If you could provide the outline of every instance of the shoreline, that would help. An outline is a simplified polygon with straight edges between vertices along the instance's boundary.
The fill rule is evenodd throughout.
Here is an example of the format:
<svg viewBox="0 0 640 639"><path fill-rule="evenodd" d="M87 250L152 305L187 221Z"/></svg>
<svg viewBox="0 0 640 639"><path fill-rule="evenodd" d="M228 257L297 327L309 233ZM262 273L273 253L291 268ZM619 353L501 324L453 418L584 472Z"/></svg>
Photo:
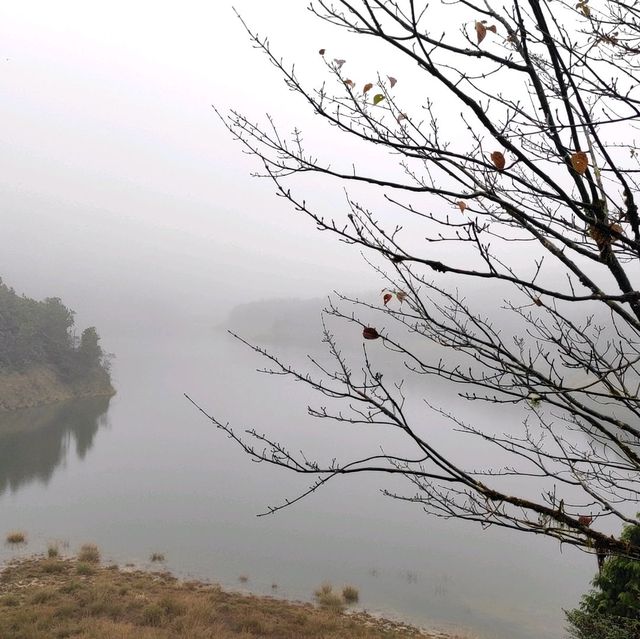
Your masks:
<svg viewBox="0 0 640 639"><path fill-rule="evenodd" d="M199 580L181 580L167 571L151 572L132 567L106 566L99 563L99 556L84 558L82 548L78 557L62 557L50 549L49 556L37 555L12 560L0 567L0 636L12 637L11 630L20 627L21 636L43 639L52 636L72 636L87 637L110 636L151 639L187 636L191 639L250 639L254 637L325 639L349 637L368 639L463 639L459 636L427 631L402 622L386 619L341 605L314 604L231 590Z"/></svg>
<svg viewBox="0 0 640 639"><path fill-rule="evenodd" d="M111 397L116 393L107 374L99 369L94 376L69 382L62 380L53 368L46 366L35 366L23 372L8 372L0 373L0 416L22 410L52 405L74 399L105 397Z"/></svg>

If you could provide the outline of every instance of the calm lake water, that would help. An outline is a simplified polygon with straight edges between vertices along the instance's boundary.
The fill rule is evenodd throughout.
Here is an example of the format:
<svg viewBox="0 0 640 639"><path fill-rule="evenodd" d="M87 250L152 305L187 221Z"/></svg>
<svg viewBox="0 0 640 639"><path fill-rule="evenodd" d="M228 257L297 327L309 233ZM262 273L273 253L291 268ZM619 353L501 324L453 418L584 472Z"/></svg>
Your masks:
<svg viewBox="0 0 640 639"><path fill-rule="evenodd" d="M574 606L595 571L595 559L549 541L426 516L415 506L387 499L379 493L385 478L363 477L330 482L324 490L275 516L255 517L268 506L297 495L309 481L278 469L250 462L221 432L215 430L182 396L187 392L209 410L241 427L253 427L317 451L320 457L355 450L364 438L373 443L363 449L375 451L384 434L307 418L306 405L314 398L301 384L253 372L262 364L250 351L224 334L205 331L185 337L152 336L111 339L109 345L118 355L113 368L118 394L110 400L86 400L15 414L0 419L0 534L17 528L28 532L29 546L18 551L1 545L0 558L44 550L48 541L68 541L71 551L87 540L98 544L107 560L145 564L151 552L164 552L168 568L181 575L215 580L227 586L240 588L239 575L250 577L241 588L272 594L272 583L278 584L277 595L306 600L321 582L356 585L360 590L362 607L430 627L461 630L484 639L557 639L564 636L562 608ZM425 412L425 422L433 424L435 438L443 438L441 421ZM462 454L473 458L475 444L471 440Z"/></svg>

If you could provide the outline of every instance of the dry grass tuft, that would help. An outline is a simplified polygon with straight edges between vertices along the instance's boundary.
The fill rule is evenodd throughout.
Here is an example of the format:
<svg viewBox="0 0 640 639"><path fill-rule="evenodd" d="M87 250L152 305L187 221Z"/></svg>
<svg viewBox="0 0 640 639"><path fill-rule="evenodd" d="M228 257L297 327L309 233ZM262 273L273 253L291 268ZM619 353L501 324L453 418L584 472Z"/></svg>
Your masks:
<svg viewBox="0 0 640 639"><path fill-rule="evenodd" d="M55 559L60 557L60 552L57 544L49 544L47 550L47 557L51 559Z"/></svg>
<svg viewBox="0 0 640 639"><path fill-rule="evenodd" d="M30 598L30 602L33 604L42 604L47 603L55 599L57 595L57 589L49 587L45 587L35 591Z"/></svg>
<svg viewBox="0 0 640 639"><path fill-rule="evenodd" d="M8 594L0 597L0 606L12 607L16 607L20 605L20 598L12 594Z"/></svg>
<svg viewBox="0 0 640 639"><path fill-rule="evenodd" d="M248 576L243 574L238 577L238 580L242 583L246 583L249 581L249 577Z"/></svg>
<svg viewBox="0 0 640 639"><path fill-rule="evenodd" d="M325 581L314 593L315 599L321 608L335 613L343 611L344 607L344 601L341 596L333 592L333 586L329 583Z"/></svg>
<svg viewBox="0 0 640 639"><path fill-rule="evenodd" d="M96 571L93 565L89 563L85 562L79 562L76 566L76 574L83 576L89 576L94 575Z"/></svg>
<svg viewBox="0 0 640 639"><path fill-rule="evenodd" d="M163 553L153 552L150 556L150 561L155 563L156 562L164 562L165 560L165 556Z"/></svg>
<svg viewBox="0 0 640 639"><path fill-rule="evenodd" d="M51 574L61 574L66 571L66 567L65 562L57 559L47 559L42 561L41 568L44 573Z"/></svg>
<svg viewBox="0 0 640 639"><path fill-rule="evenodd" d="M13 545L22 544L26 543L26 534L21 531L12 531L7 534L6 539L6 543Z"/></svg>
<svg viewBox="0 0 640 639"><path fill-rule="evenodd" d="M142 611L141 617L143 625L157 627L161 626L164 618L165 612L159 605L154 603L146 606Z"/></svg>
<svg viewBox="0 0 640 639"><path fill-rule="evenodd" d="M359 592L357 588L350 585L345 585L342 591L342 596L344 600L348 604L353 604L359 602Z"/></svg>
<svg viewBox="0 0 640 639"><path fill-rule="evenodd" d="M341 596L335 593L331 592L329 593L323 593L316 597L316 599L321 608L334 612L342 612L345 606L344 601Z"/></svg>
<svg viewBox="0 0 640 639"><path fill-rule="evenodd" d="M325 598L326 607L317 608L309 604L296 604L265 597L258 597L226 592L219 587L196 582L182 583L167 574L118 571L93 563L44 558L16 561L5 568L0 577L0 637L20 639L46 639L69 637L100 639L165 639L179 637L194 639L268 639L428 639L428 635L403 625L370 617L362 613L340 614L343 599L328 586L319 588L320 596ZM88 567L92 573L78 577L81 566Z"/></svg>
<svg viewBox="0 0 640 639"><path fill-rule="evenodd" d="M66 581L59 589L61 593L68 594L72 594L83 588L83 584L77 580L72 580L70 581Z"/></svg>
<svg viewBox="0 0 640 639"><path fill-rule="evenodd" d="M101 556L98 547L94 544L85 544L81 546L81 547L77 557L80 562L84 562L94 564L100 563Z"/></svg>
<svg viewBox="0 0 640 639"><path fill-rule="evenodd" d="M187 610L186 604L180 599L174 596L168 594L161 597L158 603L165 613L174 617L186 614Z"/></svg>
<svg viewBox="0 0 640 639"><path fill-rule="evenodd" d="M319 588L314 592L314 596L317 598L323 595L327 595L333 592L333 587L331 583L327 582L323 582Z"/></svg>

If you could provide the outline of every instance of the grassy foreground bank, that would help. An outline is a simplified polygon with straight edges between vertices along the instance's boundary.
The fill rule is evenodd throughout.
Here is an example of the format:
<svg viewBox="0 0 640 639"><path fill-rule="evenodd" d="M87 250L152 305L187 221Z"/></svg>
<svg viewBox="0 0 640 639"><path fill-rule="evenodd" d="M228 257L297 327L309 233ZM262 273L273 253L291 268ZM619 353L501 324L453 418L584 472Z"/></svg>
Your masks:
<svg viewBox="0 0 640 639"><path fill-rule="evenodd" d="M284 639L400 639L437 637L399 623L378 619L362 613L347 614L310 605L223 591L219 586L195 582L183 582L166 573L129 572L76 559L33 558L10 563L0 574L0 636L4 639L47 639L72 637L79 639L250 639L261 637Z"/></svg>

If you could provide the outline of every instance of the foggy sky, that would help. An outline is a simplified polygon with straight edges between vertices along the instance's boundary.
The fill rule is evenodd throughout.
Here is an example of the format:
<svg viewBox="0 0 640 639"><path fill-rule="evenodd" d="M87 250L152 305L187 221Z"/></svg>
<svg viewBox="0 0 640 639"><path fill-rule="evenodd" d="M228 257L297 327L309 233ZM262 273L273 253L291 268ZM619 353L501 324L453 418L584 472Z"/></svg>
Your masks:
<svg viewBox="0 0 640 639"><path fill-rule="evenodd" d="M236 107L258 117L268 110L290 125L314 122L301 100L286 89L276 72L251 45L229 3L193 0L182 2L113 2L6 0L0 2L0 68L1 102L0 191L2 199L0 246L0 275L18 291L34 297L57 295L78 312L79 323L118 328L144 322L145 313L166 317L198 317L205 321L240 301L285 295L307 297L325 294L335 288L368 288L373 280L357 252L320 233L307 220L295 215L267 181L248 177L259 166L231 138L210 107ZM328 44L328 27L311 18L301 1L238 0L234 5L255 28L270 36L275 48L288 59L318 66L317 49ZM340 203L342 196L307 182L303 194L329 207ZM331 29L331 47L342 36Z"/></svg>

